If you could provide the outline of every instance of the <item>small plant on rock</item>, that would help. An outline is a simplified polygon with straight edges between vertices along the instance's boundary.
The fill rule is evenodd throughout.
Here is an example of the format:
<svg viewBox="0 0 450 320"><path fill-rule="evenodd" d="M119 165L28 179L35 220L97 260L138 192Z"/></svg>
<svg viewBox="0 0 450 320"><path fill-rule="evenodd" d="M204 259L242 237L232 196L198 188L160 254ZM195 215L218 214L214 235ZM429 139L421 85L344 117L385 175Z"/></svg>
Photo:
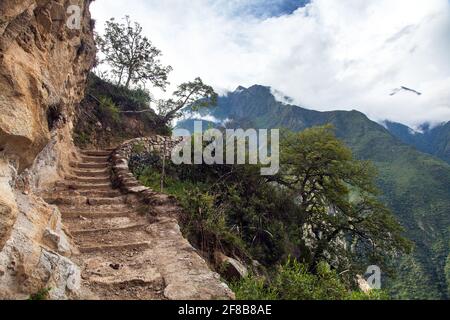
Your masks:
<svg viewBox="0 0 450 320"><path fill-rule="evenodd" d="M49 295L51 290L51 288L43 288L34 294L30 295L29 299L27 300L47 300L49 299Z"/></svg>

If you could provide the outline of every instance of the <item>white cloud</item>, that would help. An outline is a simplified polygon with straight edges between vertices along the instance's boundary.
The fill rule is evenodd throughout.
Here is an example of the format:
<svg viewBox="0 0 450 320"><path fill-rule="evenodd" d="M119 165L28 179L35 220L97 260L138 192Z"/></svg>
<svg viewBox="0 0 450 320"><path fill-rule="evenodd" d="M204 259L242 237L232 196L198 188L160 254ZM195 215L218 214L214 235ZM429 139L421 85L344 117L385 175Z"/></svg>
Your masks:
<svg viewBox="0 0 450 320"><path fill-rule="evenodd" d="M176 119L179 120L176 122L180 122L189 119L201 120L214 123L223 125L225 123L230 120L227 120L229 119L223 120L219 119L211 115L199 113L200 112L193 112L182 115L184 116L180 119ZM172 124L175 125L176 123Z"/></svg>
<svg viewBox="0 0 450 320"><path fill-rule="evenodd" d="M118 18L128 14L143 25L146 33L164 53L164 61L175 68L170 80L175 84L200 76L222 93L242 85L246 87L256 84L268 85L293 98L295 103L315 110L354 109L362 111L375 120L388 119L402 122L414 126L425 121L440 122L450 119L450 2L446 0L315 0L291 14L264 19L259 16L250 16L248 10L242 10L246 14L236 15L244 1L206 0L130 0L126 1L110 0L98 0L92 4L93 17L98 20L99 28L109 16ZM422 96L404 93L393 96L389 95L393 89L401 86L407 86L422 92Z"/></svg>

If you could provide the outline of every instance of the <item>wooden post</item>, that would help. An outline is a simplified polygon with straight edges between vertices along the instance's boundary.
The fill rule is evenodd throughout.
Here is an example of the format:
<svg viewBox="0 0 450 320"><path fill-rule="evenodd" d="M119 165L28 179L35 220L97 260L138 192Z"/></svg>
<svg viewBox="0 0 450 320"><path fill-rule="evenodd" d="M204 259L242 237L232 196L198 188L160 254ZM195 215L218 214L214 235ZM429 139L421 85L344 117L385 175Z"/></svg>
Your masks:
<svg viewBox="0 0 450 320"><path fill-rule="evenodd" d="M161 192L165 191L164 190L165 171L165 167L166 149L166 140L164 140L163 150L162 163L161 183Z"/></svg>

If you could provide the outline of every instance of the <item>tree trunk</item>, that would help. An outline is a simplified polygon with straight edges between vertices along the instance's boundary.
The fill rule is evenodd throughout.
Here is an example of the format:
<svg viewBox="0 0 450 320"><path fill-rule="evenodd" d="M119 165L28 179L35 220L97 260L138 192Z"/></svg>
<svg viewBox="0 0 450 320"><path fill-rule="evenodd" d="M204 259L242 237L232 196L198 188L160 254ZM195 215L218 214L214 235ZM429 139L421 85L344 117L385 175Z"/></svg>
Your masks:
<svg viewBox="0 0 450 320"><path fill-rule="evenodd" d="M320 241L317 248L314 253L313 258L310 265L309 270L310 272L314 274L316 273L318 264L320 263L324 253L326 245L323 241Z"/></svg>
<svg viewBox="0 0 450 320"><path fill-rule="evenodd" d="M122 82L123 73L124 67L122 67L120 73L118 81L118 84L116 85L120 86Z"/></svg>
<svg viewBox="0 0 450 320"><path fill-rule="evenodd" d="M125 86L128 89L129 88L132 77L133 71L134 71L133 68L130 67L128 70L128 75L127 80Z"/></svg>
<svg viewBox="0 0 450 320"><path fill-rule="evenodd" d="M125 86L128 90L129 88L130 83L131 79L131 76L128 76Z"/></svg>

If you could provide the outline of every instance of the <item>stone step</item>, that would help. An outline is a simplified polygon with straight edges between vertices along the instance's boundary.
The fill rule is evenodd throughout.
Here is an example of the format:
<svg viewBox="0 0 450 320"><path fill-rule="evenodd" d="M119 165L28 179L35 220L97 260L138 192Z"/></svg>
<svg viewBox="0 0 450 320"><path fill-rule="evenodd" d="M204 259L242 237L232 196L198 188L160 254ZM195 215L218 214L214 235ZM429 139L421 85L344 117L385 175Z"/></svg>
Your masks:
<svg viewBox="0 0 450 320"><path fill-rule="evenodd" d="M148 239L148 235L145 231L145 225L134 226L134 229L108 229L98 230L97 232L83 233L78 233L74 240L77 245L81 247L102 246L117 245L125 243L138 243L144 241Z"/></svg>
<svg viewBox="0 0 450 320"><path fill-rule="evenodd" d="M108 198L117 197L122 195L120 191L111 189L111 190L75 190L67 189L69 190L63 189L58 190L54 191L61 197L66 196L80 196L91 197Z"/></svg>
<svg viewBox="0 0 450 320"><path fill-rule="evenodd" d="M88 204L88 198L84 196L60 196L57 194L49 196L45 197L44 196L44 201L51 205L55 205L59 206L66 205L76 206L80 206Z"/></svg>
<svg viewBox="0 0 450 320"><path fill-rule="evenodd" d="M113 191L111 183L84 183L82 184L66 182L64 183L58 184L57 189L56 187L55 191L74 190L81 191L85 190L94 191L92 190L101 191Z"/></svg>
<svg viewBox="0 0 450 320"><path fill-rule="evenodd" d="M88 280L93 283L105 285L123 285L129 289L130 286L150 286L155 290L163 290L165 285L163 277L153 265L149 259L144 259L140 261L132 261L135 259L129 259L128 261L118 260L114 257L104 257L100 256L87 259L84 262L84 270L82 274L83 279Z"/></svg>
<svg viewBox="0 0 450 320"><path fill-rule="evenodd" d="M76 212L74 211L81 212L94 212L92 213L99 212L129 212L132 210L131 209L128 205L124 203L119 203L121 204L103 205L90 205L86 204L82 206L64 205L60 206L59 208L61 212Z"/></svg>
<svg viewBox="0 0 450 320"><path fill-rule="evenodd" d="M120 196L118 197L108 198L104 198L98 197L100 198L92 197L88 198L88 202L87 203L92 206L103 205L107 205L124 204L126 200L126 197L124 196Z"/></svg>
<svg viewBox="0 0 450 320"><path fill-rule="evenodd" d="M105 169L109 167L111 165L107 162L97 162L99 163L91 162L73 162L69 165L71 165L71 167L81 169Z"/></svg>
<svg viewBox="0 0 450 320"><path fill-rule="evenodd" d="M110 214L99 214L97 213L91 216L90 217L91 213L87 215L80 214L78 215L73 215L70 217L63 216L64 221L64 225L69 228L69 230L86 231L98 229L103 229L126 228L135 226L139 223L143 224L147 223L147 219L143 217L139 216L135 213L121 214L123 213Z"/></svg>
<svg viewBox="0 0 450 320"><path fill-rule="evenodd" d="M81 156L83 164L84 163L104 163L108 162L109 158L109 156L83 156L85 155Z"/></svg>
<svg viewBox="0 0 450 320"><path fill-rule="evenodd" d="M66 194L58 192L55 192L55 195L49 196L43 199L48 203L54 205L69 205L76 206L89 205L93 206L102 205L106 205L125 204L126 197L122 196L112 197L94 197L84 196L73 194Z"/></svg>
<svg viewBox="0 0 450 320"><path fill-rule="evenodd" d="M122 218L127 217L133 214L133 212L131 211L105 211L101 212L97 211L65 211L67 212L62 212L62 216L65 221L68 219L79 219L77 220L91 219L89 220L108 218L106 219Z"/></svg>
<svg viewBox="0 0 450 320"><path fill-rule="evenodd" d="M65 179L70 182L68 183L83 184L106 184L111 182L109 175L108 177L72 177Z"/></svg>
<svg viewBox="0 0 450 320"><path fill-rule="evenodd" d="M87 285L91 291L96 293L97 297L102 297L97 299L108 301L156 301L167 300L164 294L164 289L155 289L155 285L135 285L135 283L129 284L104 284L92 282L87 282Z"/></svg>
<svg viewBox="0 0 450 320"><path fill-rule="evenodd" d="M79 249L82 254L96 253L97 254L101 252L105 253L108 252L115 252L130 251L138 252L150 248L150 243L146 242L138 242L136 243L124 243L113 245L105 245L97 246L99 245L84 246L80 246Z"/></svg>
<svg viewBox="0 0 450 320"><path fill-rule="evenodd" d="M112 148L111 150L81 150L80 153L84 156L96 156L94 157L101 156L110 156L112 152Z"/></svg>
<svg viewBox="0 0 450 320"><path fill-rule="evenodd" d="M83 236L86 237L94 237L96 238L100 236L118 233L123 234L124 232L141 231L149 224L145 223L135 223L133 224L119 226L115 225L115 226L109 225L111 226L105 225L100 227L100 229L98 225L96 228L88 229L80 229L71 231L72 235L79 237Z"/></svg>
<svg viewBox="0 0 450 320"><path fill-rule="evenodd" d="M77 169L73 170L74 175L77 177L81 177L94 178L94 177L99 178L110 178L110 169L108 168L109 169L97 170L83 170Z"/></svg>

